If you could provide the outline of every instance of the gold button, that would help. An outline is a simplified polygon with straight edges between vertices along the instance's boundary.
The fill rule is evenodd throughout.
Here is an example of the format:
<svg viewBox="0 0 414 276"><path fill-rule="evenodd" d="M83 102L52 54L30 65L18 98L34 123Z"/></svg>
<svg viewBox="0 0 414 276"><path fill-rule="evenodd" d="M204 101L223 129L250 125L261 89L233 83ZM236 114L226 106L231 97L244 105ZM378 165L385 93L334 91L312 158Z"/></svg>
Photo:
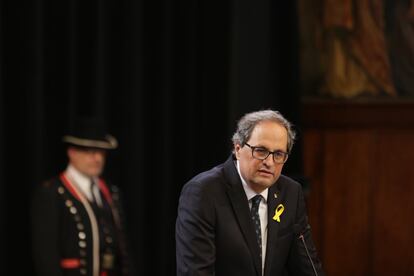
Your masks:
<svg viewBox="0 0 414 276"><path fill-rule="evenodd" d="M64 188L61 186L58 187L58 192L59 194L63 194L64 192Z"/></svg>
<svg viewBox="0 0 414 276"><path fill-rule="evenodd" d="M66 199L65 204L67 207L71 207L73 204L71 200L67 200Z"/></svg>
<svg viewBox="0 0 414 276"><path fill-rule="evenodd" d="M79 243L79 247L84 248L86 248L86 244L87 245L85 241L81 240L83 241L79 241L78 245Z"/></svg>
<svg viewBox="0 0 414 276"><path fill-rule="evenodd" d="M77 223L77 229L80 230L84 230L84 225L81 223Z"/></svg>
<svg viewBox="0 0 414 276"><path fill-rule="evenodd" d="M71 208L70 206L70 211L72 214L76 214L77 212L77 211L76 207L72 206Z"/></svg>
<svg viewBox="0 0 414 276"><path fill-rule="evenodd" d="M87 265L86 264L86 260L84 259L80 259L80 264L83 266Z"/></svg>
<svg viewBox="0 0 414 276"><path fill-rule="evenodd" d="M113 241L113 240L110 236L106 236L105 241L108 243L112 243Z"/></svg>
<svg viewBox="0 0 414 276"><path fill-rule="evenodd" d="M86 234L83 232L79 232L78 237L79 235L79 238L83 240L84 239L86 238Z"/></svg>

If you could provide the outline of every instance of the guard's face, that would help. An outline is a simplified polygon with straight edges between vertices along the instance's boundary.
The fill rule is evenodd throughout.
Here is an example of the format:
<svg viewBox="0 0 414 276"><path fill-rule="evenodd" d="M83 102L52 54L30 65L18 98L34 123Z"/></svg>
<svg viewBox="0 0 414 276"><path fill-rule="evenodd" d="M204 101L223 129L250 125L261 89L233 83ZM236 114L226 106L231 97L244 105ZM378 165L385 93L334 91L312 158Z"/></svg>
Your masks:
<svg viewBox="0 0 414 276"><path fill-rule="evenodd" d="M246 145L242 147L238 144L234 145L236 158L238 159L240 166L240 171L243 178L254 191L259 193L270 187L276 182L280 175L284 164L275 163L273 159L273 155L269 155L265 160L260 160L253 158L251 149ZM246 142L253 147L262 147L272 152L278 150L286 152L287 150L287 143L288 139L287 130L282 126L275 122L269 121L263 121L256 125L252 132L250 139Z"/></svg>
<svg viewBox="0 0 414 276"><path fill-rule="evenodd" d="M82 149L74 147L69 147L67 151L70 163L78 170L83 174L89 177L96 177L101 175L105 164L106 152L105 150L97 149Z"/></svg>

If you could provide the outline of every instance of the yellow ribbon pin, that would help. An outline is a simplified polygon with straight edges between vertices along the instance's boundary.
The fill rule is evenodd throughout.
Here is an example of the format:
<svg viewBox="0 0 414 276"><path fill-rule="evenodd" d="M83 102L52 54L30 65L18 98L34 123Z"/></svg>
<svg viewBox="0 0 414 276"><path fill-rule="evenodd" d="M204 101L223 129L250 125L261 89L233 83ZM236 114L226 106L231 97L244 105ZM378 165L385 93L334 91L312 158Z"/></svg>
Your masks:
<svg viewBox="0 0 414 276"><path fill-rule="evenodd" d="M276 209L275 212L275 216L274 214L273 220L278 221L276 222L280 222L280 217L284 210L284 208L283 204L279 204Z"/></svg>

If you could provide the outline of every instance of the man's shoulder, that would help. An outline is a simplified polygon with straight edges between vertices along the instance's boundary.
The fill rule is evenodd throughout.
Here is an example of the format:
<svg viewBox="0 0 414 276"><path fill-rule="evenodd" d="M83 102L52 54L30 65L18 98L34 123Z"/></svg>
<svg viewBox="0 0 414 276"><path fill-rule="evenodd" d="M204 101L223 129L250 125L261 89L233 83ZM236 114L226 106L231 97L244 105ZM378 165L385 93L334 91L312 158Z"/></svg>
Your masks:
<svg viewBox="0 0 414 276"><path fill-rule="evenodd" d="M38 185L37 184L37 188L44 189L52 189L57 188L63 184L59 178L60 177L55 176L50 178L49 178L43 181Z"/></svg>
<svg viewBox="0 0 414 276"><path fill-rule="evenodd" d="M100 179L103 184L104 193L105 192L109 192L109 195L113 200L120 201L123 196L123 194L120 188L110 180L101 176Z"/></svg>
<svg viewBox="0 0 414 276"><path fill-rule="evenodd" d="M33 187L32 195L33 199L38 199L41 201L50 200L54 198L58 198L60 194L61 195L64 194L66 189L65 189L63 184L60 180L59 177L55 176L55 177L50 178L41 182L37 184Z"/></svg>
<svg viewBox="0 0 414 276"><path fill-rule="evenodd" d="M208 170L202 172L194 176L189 182L204 182L214 180L218 178L222 177L222 170L223 164L218 165Z"/></svg>
<svg viewBox="0 0 414 276"><path fill-rule="evenodd" d="M296 191L300 190L302 187L302 185L298 182L290 177L289 177L285 175L280 175L280 176L277 182L277 187L279 190Z"/></svg>
<svg viewBox="0 0 414 276"><path fill-rule="evenodd" d="M206 171L204 171L196 175L192 178L184 185L183 189L186 189L204 191L210 190L211 191L223 188L227 182L224 171L224 164L220 164Z"/></svg>
<svg viewBox="0 0 414 276"><path fill-rule="evenodd" d="M283 174L281 174L279 178L280 181L294 184L295 185L300 185L300 183L293 179L293 178Z"/></svg>
<svg viewBox="0 0 414 276"><path fill-rule="evenodd" d="M99 177L100 179L111 192L119 192L119 187L110 180L104 177Z"/></svg>
<svg viewBox="0 0 414 276"><path fill-rule="evenodd" d="M216 183L221 181L225 179L226 178L225 173L225 167L229 165L225 162L215 166L207 170L200 173L199 173L189 180L188 183L199 183L199 185L204 185L208 183Z"/></svg>
<svg viewBox="0 0 414 276"><path fill-rule="evenodd" d="M120 188L116 185L112 183L107 184L107 186L110 192L112 199L116 201L120 201L123 196L123 194Z"/></svg>

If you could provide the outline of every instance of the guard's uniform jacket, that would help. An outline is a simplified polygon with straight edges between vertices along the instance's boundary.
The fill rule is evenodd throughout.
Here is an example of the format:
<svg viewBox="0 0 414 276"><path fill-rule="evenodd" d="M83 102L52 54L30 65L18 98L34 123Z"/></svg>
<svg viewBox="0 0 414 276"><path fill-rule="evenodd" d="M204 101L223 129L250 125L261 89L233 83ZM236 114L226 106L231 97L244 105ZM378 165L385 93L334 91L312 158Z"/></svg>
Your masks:
<svg viewBox="0 0 414 276"><path fill-rule="evenodd" d="M35 192L32 203L32 233L34 258L36 271L39 276L71 276L77 275L100 276L111 276L130 275L128 257L125 240L119 192L115 186L109 186L100 178L98 185L103 204L100 206L87 200L78 187L63 172L59 177L43 183Z"/></svg>

